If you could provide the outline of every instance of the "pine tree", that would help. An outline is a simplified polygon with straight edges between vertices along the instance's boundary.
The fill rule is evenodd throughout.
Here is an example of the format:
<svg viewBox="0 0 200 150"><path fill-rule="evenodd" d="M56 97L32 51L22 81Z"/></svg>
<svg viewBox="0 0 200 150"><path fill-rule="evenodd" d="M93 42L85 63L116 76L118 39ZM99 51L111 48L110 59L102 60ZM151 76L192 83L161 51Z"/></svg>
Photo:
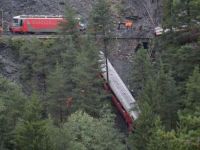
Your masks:
<svg viewBox="0 0 200 150"><path fill-rule="evenodd" d="M65 9L64 20L65 21L61 22L60 27L61 25L61 29L60 31L63 36L61 36L61 41L65 43L65 42L69 42L69 40L71 40L70 42L73 42L73 45L77 48L81 45L79 44L80 36L79 25L79 21L76 17L75 11L72 9L68 3L69 2L65 2L68 4L66 6L65 4Z"/></svg>
<svg viewBox="0 0 200 150"><path fill-rule="evenodd" d="M42 109L40 103L37 98L36 95L33 95L30 101L27 103L23 119L20 121L18 123L15 130L15 141L16 147L17 149L30 150L51 150L52 147L51 146L48 134L47 135L46 123L47 123L42 117Z"/></svg>
<svg viewBox="0 0 200 150"><path fill-rule="evenodd" d="M76 64L72 71L72 81L74 82L75 86L73 90L74 103L74 107L77 107L84 110L93 116L99 116L102 108L105 103L105 95L106 95L103 90L102 85L101 79L97 76L100 72L100 68L98 60L99 58L98 54L100 53L98 51L92 43L90 39L85 39L85 44L77 55L76 58Z"/></svg>
<svg viewBox="0 0 200 150"><path fill-rule="evenodd" d="M16 125L16 124L18 121L22 116L24 112L24 108L26 100L27 100L25 95L23 94L21 89L19 85L6 79L1 76L0 77L0 149L11 149L13 148L12 137L13 133L12 132Z"/></svg>
<svg viewBox="0 0 200 150"><path fill-rule="evenodd" d="M200 83L199 85L200 81L200 74L199 67L195 67L195 68L192 75L190 76L188 81L186 85L186 91L187 95L185 105L186 103L186 110L190 111L194 111L196 107L197 108L200 104Z"/></svg>
<svg viewBox="0 0 200 150"><path fill-rule="evenodd" d="M176 123L177 116L177 112L180 107L179 102L180 104L178 97L178 92L176 87L175 82L169 73L165 73L164 68L161 66L159 73L156 75L154 75L150 78L149 78L145 84L144 88L140 94L138 98L140 102L140 103L147 102L151 107L153 112L160 116L162 123L164 123L165 127L168 129L175 127Z"/></svg>
<svg viewBox="0 0 200 150"><path fill-rule="evenodd" d="M176 23L174 19L175 19L174 6L174 0L163 0L163 6L164 4L163 11L163 26L166 28L170 28L172 31L172 28L175 24Z"/></svg>
<svg viewBox="0 0 200 150"><path fill-rule="evenodd" d="M150 57L148 53L145 49L140 49L136 54L133 59L133 67L131 77L132 75L131 83L131 87L133 90L135 95L137 96L139 95L141 91L143 91L145 85L148 79L152 77L153 75L153 66Z"/></svg>
<svg viewBox="0 0 200 150"><path fill-rule="evenodd" d="M199 125L200 121L199 112L200 109L197 109L199 110L192 114L185 114L179 113L179 117L180 123L179 121L179 126L176 130L166 131L165 131L163 127L159 127L155 128L152 136L149 142L148 146L148 150L197 150L200 148L199 139L200 129Z"/></svg>
<svg viewBox="0 0 200 150"><path fill-rule="evenodd" d="M47 103L48 109L51 114L56 121L57 119L55 118L59 118L59 121L62 122L64 121L64 118L66 118L67 110L68 109L67 106L67 100L70 96L68 92L67 91L66 78L63 66L57 63L55 70L56 71L51 72L48 78L47 83L48 87L47 92Z"/></svg>
<svg viewBox="0 0 200 150"><path fill-rule="evenodd" d="M95 34L98 33L100 33L104 35L105 37L108 34L111 28L111 15L109 5L107 1L105 0L100 0L96 2L95 6L94 6L92 11L91 14L90 29L91 27L93 31L94 29Z"/></svg>
<svg viewBox="0 0 200 150"><path fill-rule="evenodd" d="M177 114L178 110L180 107L180 101L178 95L178 93L174 79L171 77L170 73L168 73L164 72L164 69L161 65L161 69L158 75L157 82L157 89L158 97L153 98L156 102L154 110L158 113L159 113L161 119L167 129L170 129L175 127L176 126Z"/></svg>
<svg viewBox="0 0 200 150"><path fill-rule="evenodd" d="M33 39L32 41L26 40L20 49L19 56L20 56L21 70L21 80L25 83L24 86L27 86L30 91L27 92L31 92L30 93L35 90L38 91L43 98L44 99L46 91L46 81L47 75L50 69L53 62L50 61L52 60L48 58L48 57L50 53L49 51L51 46L52 41L40 41L37 39ZM30 48L30 44L32 45Z"/></svg>
<svg viewBox="0 0 200 150"><path fill-rule="evenodd" d="M151 107L147 102L143 101L143 102L139 104L139 105L141 112L139 117L135 122L134 120L134 124L135 130L134 128L134 133L129 136L129 146L131 149L132 150L145 150L147 149L147 145L153 133L155 118L156 120L156 116L153 111Z"/></svg>

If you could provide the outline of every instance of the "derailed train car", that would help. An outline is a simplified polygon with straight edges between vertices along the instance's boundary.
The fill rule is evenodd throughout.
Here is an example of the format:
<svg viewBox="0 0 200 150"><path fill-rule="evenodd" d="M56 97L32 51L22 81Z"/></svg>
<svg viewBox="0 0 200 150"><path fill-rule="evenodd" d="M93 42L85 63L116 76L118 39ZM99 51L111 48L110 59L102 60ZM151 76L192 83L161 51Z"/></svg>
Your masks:
<svg viewBox="0 0 200 150"><path fill-rule="evenodd" d="M135 100L126 86L108 59L107 60L107 68L106 66L104 54L101 51L100 55L101 71L103 73L101 73L106 82L105 89L110 90L112 95L112 100L114 104L123 117L127 125L130 132L132 130L133 122L133 121L138 118L139 113L139 109ZM107 75L107 71L108 69L108 73Z"/></svg>

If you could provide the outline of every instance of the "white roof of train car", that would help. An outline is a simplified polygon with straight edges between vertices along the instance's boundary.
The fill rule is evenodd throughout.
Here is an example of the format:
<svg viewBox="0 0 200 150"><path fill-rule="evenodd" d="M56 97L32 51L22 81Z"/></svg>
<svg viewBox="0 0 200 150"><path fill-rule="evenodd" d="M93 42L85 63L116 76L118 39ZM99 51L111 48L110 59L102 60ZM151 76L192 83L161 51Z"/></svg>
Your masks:
<svg viewBox="0 0 200 150"><path fill-rule="evenodd" d="M130 114L134 119L136 119L138 118L137 105L135 100L126 86L117 73L112 65L108 59L108 68L109 84L115 94L123 106ZM104 78L107 80L107 76L105 63L105 59L103 55L103 53L101 53L101 63L103 60L103 64L101 65Z"/></svg>
<svg viewBox="0 0 200 150"><path fill-rule="evenodd" d="M18 15L20 16L15 16L12 18L17 19L30 18L63 18L63 16L61 15Z"/></svg>

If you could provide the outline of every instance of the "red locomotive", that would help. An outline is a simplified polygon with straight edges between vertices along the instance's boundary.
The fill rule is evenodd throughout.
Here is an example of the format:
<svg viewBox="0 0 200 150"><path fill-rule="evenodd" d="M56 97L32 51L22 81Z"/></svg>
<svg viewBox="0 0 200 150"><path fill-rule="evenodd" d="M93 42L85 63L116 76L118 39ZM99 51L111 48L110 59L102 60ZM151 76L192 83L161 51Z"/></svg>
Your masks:
<svg viewBox="0 0 200 150"><path fill-rule="evenodd" d="M36 15L20 15L22 16L17 16L13 17L13 19L12 23L9 28L9 30L13 33L54 33L59 31L59 25L60 23L65 21L63 16L54 16ZM84 28L84 25L79 22L79 24L80 30Z"/></svg>

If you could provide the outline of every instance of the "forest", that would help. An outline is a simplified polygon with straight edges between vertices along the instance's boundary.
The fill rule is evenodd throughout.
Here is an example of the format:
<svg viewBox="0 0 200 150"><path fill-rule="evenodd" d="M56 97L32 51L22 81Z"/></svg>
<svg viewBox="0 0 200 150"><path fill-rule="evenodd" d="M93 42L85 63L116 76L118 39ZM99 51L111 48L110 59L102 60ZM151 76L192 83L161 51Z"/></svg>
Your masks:
<svg viewBox="0 0 200 150"><path fill-rule="evenodd" d="M138 119L134 121L133 128L133 132L128 134L119 129L115 121L116 111L112 105L110 95L103 90L103 79L99 77L100 65L98 61L99 57L99 47L93 32L102 34L105 39L108 35L111 27L109 22L112 20L110 13L110 7L106 0L99 0L96 4L92 11L87 32L82 36L80 32L76 30L77 20L74 19L75 13L70 7L66 8L65 16L68 21L67 25L61 24L60 38L56 39L38 40L40 39L8 39L0 41L10 47L16 60L20 64L19 71L19 83L11 81L0 75L0 150L116 150L196 150L200 149L200 37L200 30L199 26L200 18L200 0L163 0L163 17L162 26L169 31L151 41L149 49L139 49L132 58L131 83L131 88L134 92L134 96L140 108L140 114Z"/></svg>

